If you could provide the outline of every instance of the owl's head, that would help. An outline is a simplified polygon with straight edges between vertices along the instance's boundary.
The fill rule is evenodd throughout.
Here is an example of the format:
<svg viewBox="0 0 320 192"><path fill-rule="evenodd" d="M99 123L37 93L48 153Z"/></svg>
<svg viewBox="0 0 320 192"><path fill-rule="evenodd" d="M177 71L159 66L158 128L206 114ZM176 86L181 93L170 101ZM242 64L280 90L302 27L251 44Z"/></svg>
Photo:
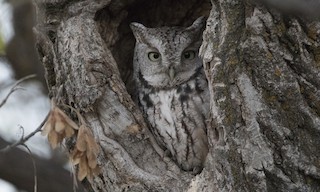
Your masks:
<svg viewBox="0 0 320 192"><path fill-rule="evenodd" d="M174 87L189 80L200 72L202 67L202 62L198 55L199 50L202 40L202 33L205 21L204 17L200 17L190 26L185 28L181 27L172 27L148 28L141 24L132 22L130 26L136 39L136 43L134 57L133 61L135 78L142 78L151 86L157 88L169 88Z"/></svg>

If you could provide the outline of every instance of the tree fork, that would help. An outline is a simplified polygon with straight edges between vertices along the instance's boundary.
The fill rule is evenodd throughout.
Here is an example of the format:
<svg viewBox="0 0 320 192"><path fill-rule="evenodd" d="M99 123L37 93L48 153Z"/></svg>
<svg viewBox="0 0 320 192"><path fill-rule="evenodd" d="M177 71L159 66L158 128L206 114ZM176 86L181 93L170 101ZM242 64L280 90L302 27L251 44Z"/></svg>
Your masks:
<svg viewBox="0 0 320 192"><path fill-rule="evenodd" d="M102 174L93 179L91 186L94 191L259 191L320 191L319 139L320 121L320 103L319 42L320 25L318 21L311 21L297 16L284 14L259 2L234 0L226 1L221 0L203 1L190 0L186 1L111 1L66 1L62 0L40 1L35 0L39 22L35 28L38 50L46 71L46 77L51 96L61 104L68 104L81 111L102 150L98 159ZM131 81L134 40L129 28L129 22L138 21L150 27L156 27L166 25L188 25L200 15L208 16L207 24L200 53L203 58L211 95L212 126L208 131L210 148L204 170L198 175L194 176L179 169L163 152L155 143L139 110L131 99L134 95L134 85Z"/></svg>

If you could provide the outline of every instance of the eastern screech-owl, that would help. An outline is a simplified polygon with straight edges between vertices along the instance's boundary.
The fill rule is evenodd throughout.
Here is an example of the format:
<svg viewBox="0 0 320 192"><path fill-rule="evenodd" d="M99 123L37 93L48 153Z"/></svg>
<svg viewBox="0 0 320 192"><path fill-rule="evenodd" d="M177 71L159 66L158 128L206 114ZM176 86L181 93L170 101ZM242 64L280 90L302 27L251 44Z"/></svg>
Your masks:
<svg viewBox="0 0 320 192"><path fill-rule="evenodd" d="M172 27L148 28L138 23L131 23L131 28L136 39L136 43L133 62L134 72L134 77L137 86L139 105L149 123L151 130L159 145L166 150L183 170L190 171L197 173L202 170L203 164L208 152L208 144L206 130L206 122L209 112L209 97L207 81L204 72L202 62L198 55L198 51L202 41L202 33L204 26L204 18L200 17L190 26L186 28L182 27Z"/></svg>

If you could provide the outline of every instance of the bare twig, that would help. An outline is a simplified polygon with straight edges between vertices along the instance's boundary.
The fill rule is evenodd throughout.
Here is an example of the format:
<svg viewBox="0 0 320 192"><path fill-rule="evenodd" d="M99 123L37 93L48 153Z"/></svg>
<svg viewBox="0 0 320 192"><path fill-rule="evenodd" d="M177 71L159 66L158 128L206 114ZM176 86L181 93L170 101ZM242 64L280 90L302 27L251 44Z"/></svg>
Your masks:
<svg viewBox="0 0 320 192"><path fill-rule="evenodd" d="M6 152L13 148L18 146L19 145L24 145L24 143L37 133L41 131L41 129L47 120L49 115L49 112L48 114L43 121L39 126L39 127L32 132L28 135L25 138L24 134L24 130L23 127L19 127L23 130L21 138L17 142L12 144L13 145L9 145L4 148L0 150L0 152ZM4 99L0 104L0 108L5 104L11 94L17 90L21 88L17 87L23 82L27 80L35 77L36 75L32 74L34 75L29 75L17 81L13 86L7 95Z"/></svg>
<svg viewBox="0 0 320 192"><path fill-rule="evenodd" d="M22 135L19 141L17 141L17 142L7 146L4 148L0 150L0 152L6 152L13 148L18 146L20 145L24 145L24 143L37 133L41 131L41 129L46 122L49 116L50 112L49 112L45 118L40 125L39 125L37 129L36 129L25 137Z"/></svg>
<svg viewBox="0 0 320 192"><path fill-rule="evenodd" d="M11 94L15 92L17 90L21 88L17 87L23 82L27 80L35 77L37 75L33 74L22 78L16 82L10 90L6 97L4 99L0 104L0 108L6 103Z"/></svg>
<svg viewBox="0 0 320 192"><path fill-rule="evenodd" d="M35 161L34 159L31 151L27 145L23 143L22 146L24 146L27 150L29 153L30 157L32 161L34 172L34 192L37 192L37 187L38 185L37 182L38 184L37 179L37 170L36 166Z"/></svg>

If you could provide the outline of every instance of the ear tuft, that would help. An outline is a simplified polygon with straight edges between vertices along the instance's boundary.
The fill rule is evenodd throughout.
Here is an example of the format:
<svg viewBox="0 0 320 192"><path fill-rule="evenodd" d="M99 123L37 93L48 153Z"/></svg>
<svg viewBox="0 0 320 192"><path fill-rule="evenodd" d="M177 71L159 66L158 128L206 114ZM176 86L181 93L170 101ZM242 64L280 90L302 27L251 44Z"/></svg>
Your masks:
<svg viewBox="0 0 320 192"><path fill-rule="evenodd" d="M193 25L192 23L191 27L194 26L198 28L200 28L204 27L206 20L207 19L203 16L202 16L198 18L193 22Z"/></svg>
<svg viewBox="0 0 320 192"><path fill-rule="evenodd" d="M130 25L130 27L136 39L136 40L141 42L143 38L143 36L145 32L146 28L145 26L141 24L136 22L132 22Z"/></svg>
<svg viewBox="0 0 320 192"><path fill-rule="evenodd" d="M206 18L204 16L202 16L198 18L193 22L193 24L185 29L188 31L202 31L202 30L204 27L206 22Z"/></svg>
<svg viewBox="0 0 320 192"><path fill-rule="evenodd" d="M186 28L185 31L186 32L190 34L193 34L193 37L196 39L200 38L202 35L202 33L205 27L206 22L206 18L203 16L200 17L194 21L192 25Z"/></svg>

